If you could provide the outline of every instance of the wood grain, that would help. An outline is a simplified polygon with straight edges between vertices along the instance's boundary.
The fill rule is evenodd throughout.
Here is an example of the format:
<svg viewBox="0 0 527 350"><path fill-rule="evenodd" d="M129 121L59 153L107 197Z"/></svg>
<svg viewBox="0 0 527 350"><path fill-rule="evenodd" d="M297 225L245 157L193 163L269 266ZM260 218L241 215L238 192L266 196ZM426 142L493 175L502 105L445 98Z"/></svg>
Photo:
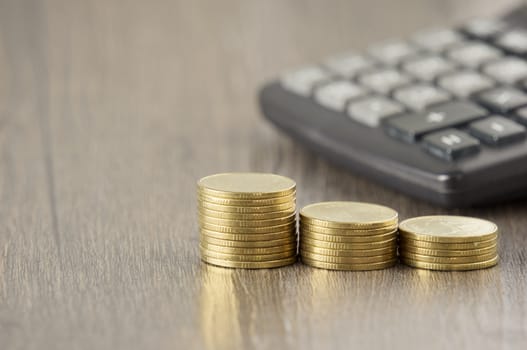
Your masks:
<svg viewBox="0 0 527 350"><path fill-rule="evenodd" d="M248 271L217 268L200 263L195 212L195 182L200 176L223 171L244 170L276 172L297 179L299 205L327 199L350 199L381 203L398 209L402 218L446 211L402 196L334 166L308 152L268 126L260 117L255 99L258 86L286 68L318 59L345 47L363 47L372 40L405 35L421 27L448 24L476 15L491 14L517 1L477 1L387 0L322 2L318 1L45 1L0 1L0 349L283 349L361 348L394 349L524 348L527 343L527 205L525 201L493 207L447 212L481 216L495 221L501 227L501 264L493 269L467 273L435 273L400 267L378 272L347 273L319 270L300 265L265 271Z"/></svg>

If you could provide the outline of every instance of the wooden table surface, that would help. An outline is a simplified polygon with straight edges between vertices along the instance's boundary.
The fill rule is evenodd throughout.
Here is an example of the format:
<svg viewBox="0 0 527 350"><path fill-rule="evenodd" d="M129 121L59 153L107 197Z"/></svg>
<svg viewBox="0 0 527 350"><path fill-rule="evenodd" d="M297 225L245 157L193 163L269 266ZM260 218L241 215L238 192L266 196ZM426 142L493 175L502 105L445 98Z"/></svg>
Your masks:
<svg viewBox="0 0 527 350"><path fill-rule="evenodd" d="M290 141L262 120L255 99L258 86L286 68L313 61L344 48L361 48L373 40L408 34L421 27L451 24L476 15L488 15L505 9L517 1L371 0L367 1L107 1L0 1L0 349L323 349L447 349L526 349L527 337L527 201L479 209L446 211L408 198L334 166ZM401 217L447 212L479 216L495 221L501 229L499 266L488 270L463 273L426 272L401 266L377 272L330 272L297 264L286 268L256 271L223 269L203 264L199 260L195 183L201 176L224 171L264 171L288 175L297 181L299 207L314 201L336 199L378 202L398 209Z"/></svg>

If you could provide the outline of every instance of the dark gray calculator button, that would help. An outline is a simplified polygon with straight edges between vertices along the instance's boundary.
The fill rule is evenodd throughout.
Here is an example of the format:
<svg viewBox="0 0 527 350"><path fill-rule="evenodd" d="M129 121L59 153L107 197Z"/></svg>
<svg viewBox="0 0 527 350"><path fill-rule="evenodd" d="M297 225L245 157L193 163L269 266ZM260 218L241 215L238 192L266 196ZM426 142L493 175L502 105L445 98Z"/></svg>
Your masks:
<svg viewBox="0 0 527 350"><path fill-rule="evenodd" d="M469 35L481 39L488 39L493 37L499 34L506 29L507 25L506 23L497 19L487 18L477 18L479 19L474 19L466 23L464 27L463 26L463 31Z"/></svg>
<svg viewBox="0 0 527 350"><path fill-rule="evenodd" d="M430 153L438 157L448 160L452 160L475 153L479 150L479 141L467 134L457 129L447 129L431 134L430 134L423 138L423 147Z"/></svg>
<svg viewBox="0 0 527 350"><path fill-rule="evenodd" d="M470 133L485 143L492 145L500 145L520 140L526 137L525 136L526 128L506 118L498 116L493 116L488 118L471 123L469 127Z"/></svg>
<svg viewBox="0 0 527 350"><path fill-rule="evenodd" d="M520 123L527 126L527 107L523 107L515 111L516 120Z"/></svg>
<svg viewBox="0 0 527 350"><path fill-rule="evenodd" d="M518 89L507 87L501 87L485 91L477 95L476 98L479 103L499 114L507 114L514 110L527 104L527 94Z"/></svg>
<svg viewBox="0 0 527 350"><path fill-rule="evenodd" d="M513 54L522 55L527 53L527 31L520 29L515 29L506 32L499 36L496 40L496 45Z"/></svg>
<svg viewBox="0 0 527 350"><path fill-rule="evenodd" d="M387 133L394 137L410 142L414 142L423 135L430 132L466 123L485 116L486 111L474 104L467 102L456 101L432 107L426 112L404 114L400 116L391 118L385 121L384 126Z"/></svg>

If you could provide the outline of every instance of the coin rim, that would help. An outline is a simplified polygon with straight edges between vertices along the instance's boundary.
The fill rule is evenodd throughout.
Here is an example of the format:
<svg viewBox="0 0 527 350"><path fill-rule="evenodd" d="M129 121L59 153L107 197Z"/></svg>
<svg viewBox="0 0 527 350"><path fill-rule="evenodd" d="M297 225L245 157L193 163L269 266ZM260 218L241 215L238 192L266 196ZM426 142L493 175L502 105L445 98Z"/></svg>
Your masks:
<svg viewBox="0 0 527 350"><path fill-rule="evenodd" d="M463 243L470 242L483 241L491 239L498 236L498 226L494 223L488 220L471 217L452 215L429 215L427 216L420 216L407 219L399 223L399 229L401 236L409 237L418 240L431 242L446 243ZM475 236L445 236L433 235L425 233L419 233L403 228L404 224L415 220L430 218L437 218L440 217L453 217L470 219L474 219L487 222L493 225L495 229L494 231L481 235Z"/></svg>
<svg viewBox="0 0 527 350"><path fill-rule="evenodd" d="M213 193L214 196L220 197L224 196L227 198L238 198L242 199L246 196L252 198L258 198L277 197L282 196L283 192L285 196L292 191L296 191L296 182L292 179L288 177L282 175L271 173L245 172L229 172L227 173L222 173L214 174L203 177L197 181L197 186L198 190ZM207 186L204 182L213 177L226 176L231 176L233 175L262 175L266 176L279 177L283 179L292 183L292 185L281 190L276 191L264 192L258 192L260 191L252 192L228 191L212 188ZM263 182L267 180L262 179Z"/></svg>
<svg viewBox="0 0 527 350"><path fill-rule="evenodd" d="M310 231L324 234L333 235L364 236L390 232L398 230L397 225L388 226L380 228L366 229L350 229L334 228L322 227L308 223L304 222L300 218L299 222L299 226L301 229L304 227L308 228Z"/></svg>
<svg viewBox="0 0 527 350"><path fill-rule="evenodd" d="M414 260L401 258L401 262L406 265L415 268L430 270L443 271L464 271L477 270L489 268L497 265L499 261L499 255L496 255L495 258L491 259L487 261L474 263L470 264L438 264L423 262L416 261Z"/></svg>
<svg viewBox="0 0 527 350"><path fill-rule="evenodd" d="M298 240L296 236L291 235L291 237L289 237L271 240L253 241L229 240L224 239L220 239L213 237L207 236L200 234L200 244L203 240L209 244L213 244L217 246L237 248L257 248L272 247L284 245L292 243L298 244Z"/></svg>
<svg viewBox="0 0 527 350"><path fill-rule="evenodd" d="M292 250L297 250L297 242L292 242L288 244L278 245L279 246L243 248L239 247L228 247L211 244L209 244L206 242L200 242L200 249L205 249L216 252L221 253L227 254L246 255L261 255L278 253L287 251Z"/></svg>
<svg viewBox="0 0 527 350"><path fill-rule="evenodd" d="M347 236L331 235L316 233L304 230L299 230L300 237L302 240L302 236L313 239L316 239L324 241L340 243L369 243L381 241L385 241L385 238L392 237L395 239L397 238L397 231L390 232L383 234L379 235L365 236Z"/></svg>
<svg viewBox="0 0 527 350"><path fill-rule="evenodd" d="M398 220L398 212L392 208L378 204L365 202L343 201L328 201L324 202L319 202L310 204L303 207L299 212L299 214L302 219L306 219L316 225L324 227L347 228L354 228L352 227L361 228L370 227L370 228L386 226L390 225L392 222L396 224ZM342 203L351 204L365 205L371 206L382 207L390 210L396 215L393 217L391 217L385 220L378 220L360 223L361 222L345 222L333 220L327 220L310 216L304 213L306 209L317 205L340 204L344 204Z"/></svg>
<svg viewBox="0 0 527 350"><path fill-rule="evenodd" d="M334 242L322 241L314 239L307 238L307 240L304 238L299 238L300 243L305 242L312 242L308 244L324 248L334 246L334 248L329 249L341 249L354 250L352 249L362 250L375 249L380 247L397 246L397 239L395 238L389 240L376 242L364 243L348 243Z"/></svg>
<svg viewBox="0 0 527 350"><path fill-rule="evenodd" d="M282 222L284 225L290 223L296 222L296 213L293 213L286 217L269 219L265 220L236 220L222 219L211 217L204 216L198 213L198 219L200 223L204 223L213 224L218 226L246 228L262 227L275 226L280 226Z"/></svg>
<svg viewBox="0 0 527 350"><path fill-rule="evenodd" d="M276 211L264 213L239 213L223 212L215 210L211 210L203 207L198 207L198 215L227 220L242 220L246 221L261 220L265 220L284 217L289 215L296 214L295 210Z"/></svg>
<svg viewBox="0 0 527 350"><path fill-rule="evenodd" d="M244 206L251 207L270 206L278 204L292 203L296 203L296 196L294 195L278 197L278 198L246 200L238 199L228 199L208 196L198 192L197 196L198 202L204 202L222 205L239 206L246 207Z"/></svg>
<svg viewBox="0 0 527 350"><path fill-rule="evenodd" d="M217 239L222 239L230 241L243 241L250 242L257 241L276 240L282 238L292 237L297 237L296 232L292 231L286 231L265 233L253 234L227 233L211 231L204 229L200 229L200 235Z"/></svg>
<svg viewBox="0 0 527 350"><path fill-rule="evenodd" d="M301 257L300 261L304 264L308 266L323 269L329 270L346 271L364 271L381 270L393 267L396 265L398 260L396 259L381 263L365 264L338 264L315 261L308 259L304 259Z"/></svg>
<svg viewBox="0 0 527 350"><path fill-rule="evenodd" d="M286 203L273 205L255 206L239 206L223 205L214 203L204 202L198 202L198 208L205 208L214 210L219 212L232 213L248 214L255 213L264 213L291 209L296 212L296 203Z"/></svg>
<svg viewBox="0 0 527 350"><path fill-rule="evenodd" d="M292 249L288 251L278 253L264 254L242 255L238 254L234 254L220 253L200 248L200 252L201 256L206 256L211 258L231 261L248 262L261 262L277 260L285 259L297 255L297 249Z"/></svg>
<svg viewBox="0 0 527 350"><path fill-rule="evenodd" d="M300 250L300 254L301 258L305 258L316 261L339 264L367 264L378 263L392 260L397 258L397 253L382 255L363 257L338 257L318 254Z"/></svg>
<svg viewBox="0 0 527 350"><path fill-rule="evenodd" d="M407 245L422 248L432 249L453 250L470 250L474 249L487 247L497 243L497 237L489 240L472 242L454 243L431 242L418 240L413 239L404 237L399 234L399 244L402 246Z"/></svg>
<svg viewBox="0 0 527 350"><path fill-rule="evenodd" d="M422 262L427 262L441 264L456 264L473 263L486 261L497 255L497 252L493 252L474 256L450 257L444 257L432 256L405 252L400 254L401 258Z"/></svg>
<svg viewBox="0 0 527 350"><path fill-rule="evenodd" d="M384 253L397 252L397 246L383 248L363 249L337 249L325 248L314 246L301 242L299 248L303 250L319 254L331 256L352 257L354 256L359 257L363 256L364 257L368 256L383 255Z"/></svg>
<svg viewBox="0 0 527 350"><path fill-rule="evenodd" d="M263 234L268 233L279 232L289 230L296 230L296 222L293 222L282 225L269 226L263 227L233 227L218 225L207 223L199 222L199 229L205 229L211 231L223 233L236 234Z"/></svg>
<svg viewBox="0 0 527 350"><path fill-rule="evenodd" d="M487 248L480 248L460 250L452 250L436 249L422 248L413 246L405 245L399 245L399 251L405 251L417 254L442 257L453 257L474 256L484 254L492 251L497 252L497 244L492 245Z"/></svg>
<svg viewBox="0 0 527 350"><path fill-rule="evenodd" d="M291 258L271 261L261 262L236 262L204 257L202 255L201 260L204 262L216 266L229 268L248 269L254 269L275 268L287 266L293 264L298 260L297 255Z"/></svg>

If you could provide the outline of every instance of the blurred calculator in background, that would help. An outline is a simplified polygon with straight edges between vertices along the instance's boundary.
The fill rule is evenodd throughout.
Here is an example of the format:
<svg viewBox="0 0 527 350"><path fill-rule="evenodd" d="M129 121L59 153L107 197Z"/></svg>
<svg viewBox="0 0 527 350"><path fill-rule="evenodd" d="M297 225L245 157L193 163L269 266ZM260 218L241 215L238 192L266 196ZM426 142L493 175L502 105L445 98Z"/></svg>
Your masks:
<svg viewBox="0 0 527 350"><path fill-rule="evenodd" d="M527 195L527 5L502 18L475 19L454 28L443 28L420 31L406 40L395 40L372 45L361 53L350 52L330 57L323 61L288 72L264 87L260 93L260 105L266 118L305 145L358 173L412 196L449 207L457 207L493 203Z"/></svg>

